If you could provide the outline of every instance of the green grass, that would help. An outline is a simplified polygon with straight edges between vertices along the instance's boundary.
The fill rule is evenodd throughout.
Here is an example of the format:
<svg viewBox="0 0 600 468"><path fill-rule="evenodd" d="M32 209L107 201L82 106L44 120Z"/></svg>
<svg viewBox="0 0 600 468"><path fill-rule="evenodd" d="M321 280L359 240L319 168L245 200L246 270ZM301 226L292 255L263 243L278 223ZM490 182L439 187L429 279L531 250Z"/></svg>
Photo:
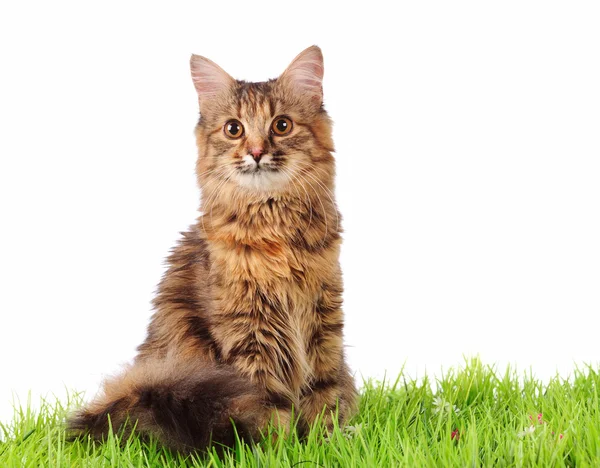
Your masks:
<svg viewBox="0 0 600 468"><path fill-rule="evenodd" d="M158 466L265 467L294 467L491 466L600 466L600 410L599 401L600 377L597 369L587 366L578 370L567 380L556 377L546 384L510 369L501 373L473 358L460 368L452 370L433 382L426 378L415 382L403 374L393 383L386 384L367 382L361 393L360 412L345 430L337 429L327 438L317 426L305 441L298 441L295 437L266 439L253 446L242 444L221 456L214 451L205 455L188 458L172 454L153 443L144 443L134 436L125 441L111 435L105 444L95 444L87 440L75 442L66 442L63 421L69 406L78 403L78 398L64 405L59 402L43 401L39 411L17 408L13 421L1 427L0 467L84 467L107 466L130 467Z"/></svg>

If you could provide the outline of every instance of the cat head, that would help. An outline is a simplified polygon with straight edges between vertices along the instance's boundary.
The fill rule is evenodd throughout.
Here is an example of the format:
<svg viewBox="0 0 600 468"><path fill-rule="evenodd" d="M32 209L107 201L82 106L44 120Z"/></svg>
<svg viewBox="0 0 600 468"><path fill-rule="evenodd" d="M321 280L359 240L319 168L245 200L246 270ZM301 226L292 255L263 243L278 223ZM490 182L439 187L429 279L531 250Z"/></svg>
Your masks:
<svg viewBox="0 0 600 468"><path fill-rule="evenodd" d="M333 173L331 123L323 107L323 58L320 48L313 46L300 53L278 78L263 82L251 83L234 79L215 63L201 56L192 55L191 62L192 77L199 98L200 116L196 131L199 154L197 169L199 184L204 190L215 194L205 194L205 198L227 195L269 197L279 194L303 194L303 191L314 191L319 183L331 188Z"/></svg>

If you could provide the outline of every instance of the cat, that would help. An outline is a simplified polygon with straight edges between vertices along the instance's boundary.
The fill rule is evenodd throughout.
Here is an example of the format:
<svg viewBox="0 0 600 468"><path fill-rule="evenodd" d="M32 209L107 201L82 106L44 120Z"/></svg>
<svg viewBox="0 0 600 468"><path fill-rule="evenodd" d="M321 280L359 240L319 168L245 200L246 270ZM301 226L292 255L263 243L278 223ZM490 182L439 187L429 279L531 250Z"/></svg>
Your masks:
<svg viewBox="0 0 600 468"><path fill-rule="evenodd" d="M303 432L320 416L330 431L336 418L341 426L356 410L357 392L343 353L342 277L339 264L340 218L334 197L334 164L331 122L323 106L323 57L320 49L313 45L298 55L278 78L256 83L235 80L214 62L192 54L191 73L199 101L200 117L195 132L198 147L197 176L202 195L200 216L168 257L168 269L159 285L147 336L132 364L120 375L106 380L99 396L68 419L71 433L102 439L109 431L109 421L115 431L135 421L137 433L154 436L167 447L180 452L201 451L215 443L232 446L236 433L246 440L256 440L272 422L288 431L294 417Z"/></svg>

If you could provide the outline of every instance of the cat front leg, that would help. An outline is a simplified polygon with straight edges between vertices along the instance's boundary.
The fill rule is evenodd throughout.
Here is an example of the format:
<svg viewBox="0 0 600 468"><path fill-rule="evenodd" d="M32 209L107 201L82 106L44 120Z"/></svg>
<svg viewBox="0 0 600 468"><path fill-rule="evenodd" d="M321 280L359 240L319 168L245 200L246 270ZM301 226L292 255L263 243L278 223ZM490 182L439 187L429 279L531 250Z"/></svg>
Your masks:
<svg viewBox="0 0 600 468"><path fill-rule="evenodd" d="M263 390L264 416L264 426L271 422L288 432L294 413L298 412L300 390L306 365L298 356L304 356L302 340L278 307L271 307L256 299L253 304L247 304L248 308L240 308L239 301L232 301L229 305L222 303L219 309L212 318L212 333L218 343L221 353L221 360L237 369L241 374L249 378L255 385Z"/></svg>
<svg viewBox="0 0 600 468"><path fill-rule="evenodd" d="M345 362L343 354L343 314L341 308L342 301L341 297L342 291L340 279L325 284L318 300L315 305L313 327L307 339L306 346L306 352L312 372L312 377L303 387L301 392L300 405L303 420L309 425L322 416L328 430L332 430L334 417L338 419L339 424L343 425L356 410L357 402L357 394L353 378Z"/></svg>
<svg viewBox="0 0 600 468"><path fill-rule="evenodd" d="M303 420L308 427L321 417L329 433L333 430L334 423L336 419L341 428L355 412L357 404L357 394L353 378L343 360L339 363L339 367L328 374L318 372L313 381L303 389L300 401L301 415Z"/></svg>

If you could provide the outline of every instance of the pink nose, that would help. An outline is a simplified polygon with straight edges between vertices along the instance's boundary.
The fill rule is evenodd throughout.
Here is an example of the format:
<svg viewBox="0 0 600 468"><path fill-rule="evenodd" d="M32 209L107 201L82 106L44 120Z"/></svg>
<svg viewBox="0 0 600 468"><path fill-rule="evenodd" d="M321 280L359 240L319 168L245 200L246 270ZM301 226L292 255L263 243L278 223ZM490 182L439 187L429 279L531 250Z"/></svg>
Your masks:
<svg viewBox="0 0 600 468"><path fill-rule="evenodd" d="M255 158L260 156L264 153L264 149L260 147L255 147L250 149L250 154Z"/></svg>

